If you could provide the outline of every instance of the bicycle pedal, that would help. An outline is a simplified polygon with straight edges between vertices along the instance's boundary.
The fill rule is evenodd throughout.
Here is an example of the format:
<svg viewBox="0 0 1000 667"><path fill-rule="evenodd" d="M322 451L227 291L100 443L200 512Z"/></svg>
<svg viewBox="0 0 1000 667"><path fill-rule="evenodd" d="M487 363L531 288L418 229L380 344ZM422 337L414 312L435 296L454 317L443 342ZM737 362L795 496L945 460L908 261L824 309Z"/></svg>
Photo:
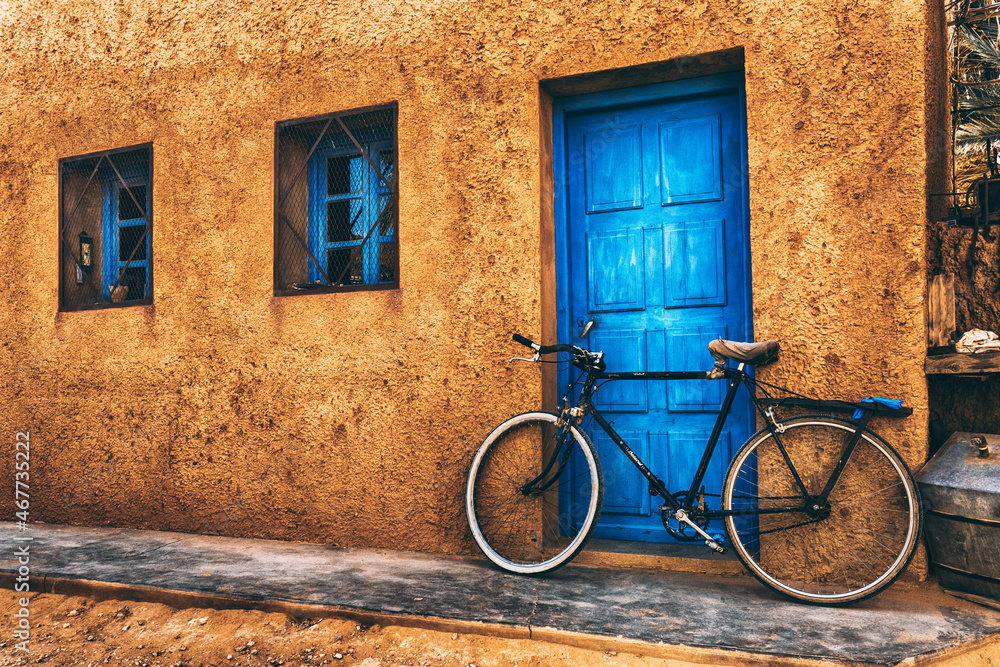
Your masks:
<svg viewBox="0 0 1000 667"><path fill-rule="evenodd" d="M725 554L728 550L721 543L714 540L706 540L704 544L714 551L720 554Z"/></svg>

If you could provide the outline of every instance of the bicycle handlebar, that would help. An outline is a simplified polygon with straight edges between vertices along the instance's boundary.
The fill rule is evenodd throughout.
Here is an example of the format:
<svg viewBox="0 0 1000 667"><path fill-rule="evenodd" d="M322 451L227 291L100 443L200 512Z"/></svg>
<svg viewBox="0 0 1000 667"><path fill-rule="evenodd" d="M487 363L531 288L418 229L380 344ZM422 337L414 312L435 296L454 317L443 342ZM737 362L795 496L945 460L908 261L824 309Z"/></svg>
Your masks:
<svg viewBox="0 0 1000 667"><path fill-rule="evenodd" d="M573 363L582 370L596 370L602 373L606 368L606 364L603 360L603 353L596 354L573 345L566 344L542 345L536 343L525 337L515 333L512 337L514 341L533 349L540 355L562 352L572 354L575 359Z"/></svg>
<svg viewBox="0 0 1000 667"><path fill-rule="evenodd" d="M542 346L540 346L529 339L519 334L515 333L513 336L513 340L525 346L538 350Z"/></svg>
<svg viewBox="0 0 1000 667"><path fill-rule="evenodd" d="M589 356L591 353L578 347L567 344L545 345L540 345L519 334L513 334L513 340L519 343L535 350L540 354L547 354L559 352L564 352L572 354L575 356Z"/></svg>

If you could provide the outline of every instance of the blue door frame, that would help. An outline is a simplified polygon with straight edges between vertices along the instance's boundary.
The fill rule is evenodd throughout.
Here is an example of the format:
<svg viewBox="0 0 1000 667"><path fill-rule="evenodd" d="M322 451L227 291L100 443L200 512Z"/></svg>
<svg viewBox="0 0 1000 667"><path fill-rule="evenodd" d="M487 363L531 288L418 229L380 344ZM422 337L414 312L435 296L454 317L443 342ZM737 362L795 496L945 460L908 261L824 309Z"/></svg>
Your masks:
<svg viewBox="0 0 1000 667"><path fill-rule="evenodd" d="M617 370L707 370L713 361L703 346L715 336L752 340L748 184L744 75L739 72L554 100L553 107L553 155L555 207L556 295L558 340L608 352L609 365L618 364ZM724 392L720 382L613 383L597 394L596 401L626 440L673 491L685 491ZM606 482L605 509L595 537L639 541L670 541L643 481L599 429L588 429L602 458ZM723 471L733 451L753 430L754 419L749 400L735 406L706 482L706 493L718 493ZM579 336L584 320L599 320L582 341ZM573 370L564 368L559 375L559 387L565 387Z"/></svg>

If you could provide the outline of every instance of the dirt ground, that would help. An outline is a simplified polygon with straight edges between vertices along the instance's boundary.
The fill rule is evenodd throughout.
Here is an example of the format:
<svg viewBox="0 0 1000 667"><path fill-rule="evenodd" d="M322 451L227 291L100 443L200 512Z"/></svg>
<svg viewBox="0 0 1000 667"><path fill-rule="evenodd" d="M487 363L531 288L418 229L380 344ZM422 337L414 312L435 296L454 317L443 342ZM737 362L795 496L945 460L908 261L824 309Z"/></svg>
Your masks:
<svg viewBox="0 0 1000 667"><path fill-rule="evenodd" d="M9 591L0 598L0 665L120 665L178 667L241 666L294 667L320 665L340 665L362 667L415 666L428 667L518 667L560 665L596 665L612 667L664 667L680 663L614 651L601 652L529 640L509 639L390 626L366 626L354 621L338 619L297 619L284 614L250 610L221 610L202 608L176 608L162 604L121 600L96 601L85 597L48 594L29 594L30 634L28 654L18 649L13 631L18 627L14 614L20 609L19 595Z"/></svg>

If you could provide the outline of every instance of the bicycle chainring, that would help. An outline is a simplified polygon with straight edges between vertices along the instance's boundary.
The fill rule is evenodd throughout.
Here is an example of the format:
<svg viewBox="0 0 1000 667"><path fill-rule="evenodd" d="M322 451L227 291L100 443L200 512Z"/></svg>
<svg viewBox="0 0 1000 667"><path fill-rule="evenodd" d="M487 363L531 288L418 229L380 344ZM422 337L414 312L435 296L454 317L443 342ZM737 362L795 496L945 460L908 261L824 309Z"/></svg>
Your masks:
<svg viewBox="0 0 1000 667"><path fill-rule="evenodd" d="M698 534L687 525L670 519L670 510L664 508L661 512L661 520L665 528L670 535L679 541L692 542L703 541L704 538ZM689 513L689 519L704 530L708 530L709 520ZM683 506L687 498L688 493L685 490L672 494L677 503Z"/></svg>

